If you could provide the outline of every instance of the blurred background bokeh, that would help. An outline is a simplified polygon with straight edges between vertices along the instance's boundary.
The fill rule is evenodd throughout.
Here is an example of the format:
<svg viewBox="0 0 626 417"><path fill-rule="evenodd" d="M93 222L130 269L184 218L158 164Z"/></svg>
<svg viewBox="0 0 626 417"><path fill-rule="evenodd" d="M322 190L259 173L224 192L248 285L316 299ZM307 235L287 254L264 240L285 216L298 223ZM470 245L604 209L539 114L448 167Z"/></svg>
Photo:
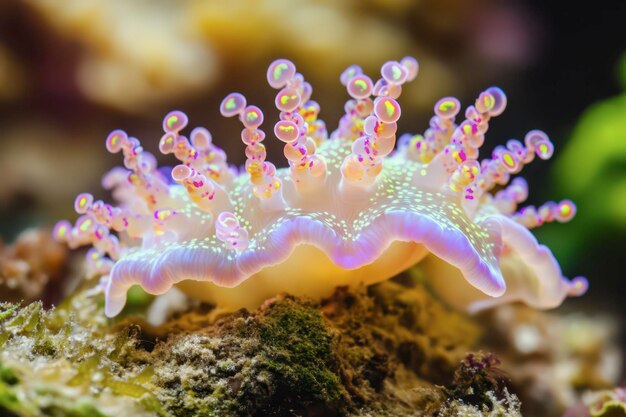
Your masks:
<svg viewBox="0 0 626 417"><path fill-rule="evenodd" d="M236 124L219 117L218 104L225 94L236 89L272 114L273 91L265 82L266 66L279 56L292 59L314 87L314 97L322 106L321 116L332 131L338 121L347 95L337 79L346 66L356 63L373 76L384 61L413 54L420 62L421 70L417 80L406 88L400 101L403 107L402 131L424 131L436 99L453 94L469 105L477 93L493 83L502 87L509 96L508 110L491 126L487 141L491 147L538 127L549 133L557 148L552 162L535 162L523 171L531 186L531 205L568 197L576 201L580 213L569 225L548 224L536 233L556 253L567 276L584 275L590 278L589 296L568 303L576 308L598 309L624 315L626 235L626 36L624 29L626 1L608 0L597 4L536 0L229 0L0 0L0 237L8 244L27 227L52 225L58 218L71 218L74 195L87 190L98 194L100 177L109 168L121 162L104 150L104 137L113 128L122 128L141 139L145 147L156 154L162 115L175 107L188 113L192 124L207 126L232 163L241 164L245 159ZM282 160L278 141L269 141L270 158ZM44 257L37 262L60 262L53 251L50 259Z"/></svg>

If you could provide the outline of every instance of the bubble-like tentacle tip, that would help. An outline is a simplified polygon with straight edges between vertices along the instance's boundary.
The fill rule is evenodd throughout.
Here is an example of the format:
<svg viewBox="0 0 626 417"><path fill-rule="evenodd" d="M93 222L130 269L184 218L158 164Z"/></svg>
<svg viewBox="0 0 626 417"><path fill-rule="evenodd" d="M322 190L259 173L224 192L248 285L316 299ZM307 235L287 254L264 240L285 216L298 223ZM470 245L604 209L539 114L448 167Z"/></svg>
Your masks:
<svg viewBox="0 0 626 417"><path fill-rule="evenodd" d="M325 123L319 118L320 106L311 99L312 87L289 60L280 59L271 64L266 75L271 87L277 89L272 135L283 143L287 168L278 168L266 158L263 112L238 93L229 94L219 106L223 117L238 116L247 159L243 171L228 165L225 152L217 146L207 128L196 127L185 137L189 119L178 110L166 114L158 149L177 160L172 169L158 168L154 156L145 151L138 140L117 129L105 139L108 152L123 154L123 167L116 167L103 177L103 185L111 191L117 205L108 204L84 192L75 199L75 210L80 216L74 225L63 220L54 228L54 237L73 248L88 244L87 265L89 275L100 277L106 293L106 314L113 317L124 307L127 289L136 283L152 294L162 294L175 284L190 295L230 308L253 307L280 291L322 298L339 285L371 284L388 278L421 261L434 288L453 304L473 311L503 302L519 300L540 308L557 307L565 297L583 294L588 286L585 278L566 279L548 248L538 243L529 230L549 222L569 222L577 208L570 200L521 207L528 196L528 184L517 174L536 157L547 160L555 150L549 138L541 131L531 130L521 142L513 139L495 149L488 158L478 159L491 119L504 111L508 99L499 87L488 88L466 109L460 122L456 120L462 110L460 101L450 96L438 101L425 133L402 135L396 147L397 122L402 114L399 99L404 84L416 78L420 64L412 57L385 63L376 82L355 65L350 67L339 76L349 96L338 127L328 136Z"/></svg>

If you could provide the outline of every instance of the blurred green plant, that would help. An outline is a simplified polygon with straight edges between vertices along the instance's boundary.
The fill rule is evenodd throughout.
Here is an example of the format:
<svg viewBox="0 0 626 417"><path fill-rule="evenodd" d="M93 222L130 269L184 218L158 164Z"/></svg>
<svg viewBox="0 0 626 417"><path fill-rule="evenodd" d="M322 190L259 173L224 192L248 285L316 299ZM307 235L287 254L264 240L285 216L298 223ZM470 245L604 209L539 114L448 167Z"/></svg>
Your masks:
<svg viewBox="0 0 626 417"><path fill-rule="evenodd" d="M555 163L552 178L556 194L570 198L578 205L577 216L568 227L567 239L563 239L562 231L557 228L546 228L539 233L541 239L550 245L564 265L570 265L589 248L600 240L626 238L626 52L621 58L618 67L618 76L624 90L620 95L601 101L590 106L582 115L563 151Z"/></svg>

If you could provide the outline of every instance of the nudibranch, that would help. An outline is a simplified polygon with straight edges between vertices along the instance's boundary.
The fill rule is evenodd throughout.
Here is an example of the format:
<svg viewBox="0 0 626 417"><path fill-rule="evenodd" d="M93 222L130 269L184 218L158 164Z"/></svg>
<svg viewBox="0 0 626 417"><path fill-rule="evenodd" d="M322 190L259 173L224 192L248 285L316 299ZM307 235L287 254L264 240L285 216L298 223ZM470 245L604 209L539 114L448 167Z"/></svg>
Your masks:
<svg viewBox="0 0 626 417"><path fill-rule="evenodd" d="M317 298L329 295L336 286L371 284L391 277L421 261L434 286L451 304L473 311L502 302L521 301L541 309L559 305L567 295L582 295L588 284L584 278L566 279L549 249L538 243L529 229L551 221L567 222L576 213L572 201L549 202L539 207L517 207L528 197L527 183L520 177L508 180L536 157L548 159L554 148L546 133L533 129L521 142L513 139L493 151L490 158L478 159L491 118L502 113L508 99L498 87L487 88L467 109L461 123L454 122L461 109L460 101L449 96L437 102L427 130L422 135L404 134L396 141L397 122L402 112L397 100L404 84L417 76L419 63L412 57L383 64L380 77L376 82L354 64L339 77L350 98L337 128L329 136L324 122L318 118L320 106L311 99L312 87L288 60L280 59L271 64L266 75L270 86L278 91L274 102L279 112L271 133L283 143L288 166L280 169L266 159L264 113L238 93L229 94L219 106L222 116L239 118L247 161L241 169L228 165L225 152L214 143L208 129L197 127L185 134L189 118L178 110L165 115L159 150L179 160L174 168L157 167L155 156L143 150L139 140L118 129L105 139L108 152L124 154L124 167L116 167L104 176L103 185L120 204L114 207L84 192L75 199L75 210L81 215L74 225L62 220L54 229L55 237L71 246L92 245L87 254L88 274L99 277L106 296L105 312L109 317L118 314L125 304L127 290L135 284L152 294L162 294L175 285L189 295L227 309L254 308L280 291Z"/></svg>

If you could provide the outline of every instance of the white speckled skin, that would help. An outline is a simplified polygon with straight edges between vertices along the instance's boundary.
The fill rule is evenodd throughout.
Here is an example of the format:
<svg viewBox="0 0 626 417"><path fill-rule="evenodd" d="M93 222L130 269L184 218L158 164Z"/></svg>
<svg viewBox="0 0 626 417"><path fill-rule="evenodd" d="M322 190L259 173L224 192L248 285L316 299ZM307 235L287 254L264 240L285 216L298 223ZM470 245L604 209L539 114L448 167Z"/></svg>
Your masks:
<svg viewBox="0 0 626 417"><path fill-rule="evenodd" d="M317 151L326 157L329 169L325 184L318 189L302 194L296 191L286 169L280 170L287 208L276 211L265 211L250 191L245 175L239 178L228 191L236 213L250 234L250 244L244 252L236 252L215 237L209 214L198 210L182 191L178 198L186 204L180 211L189 215L184 235L173 241L145 235L151 246L133 248L115 264L108 280L106 311L109 316L116 315L125 304L126 292L131 285L138 284L150 293L162 294L175 284L193 297L216 303L225 308L254 308L267 298L281 291L313 297L327 296L339 285L371 284L387 279L415 264L430 252L456 268L477 291L477 299L464 306L475 310L479 300L497 297L501 300L521 299L539 307L552 307L566 296L568 285L563 280L557 263L546 248L538 245L529 232L501 214L481 215L484 210L470 218L463 208L461 195L442 190L444 183L424 180L423 165L406 159L400 154L386 160L382 175L373 190L354 189L349 193L342 189L338 166L349 149L348 142L327 141ZM507 275L503 277L500 267L512 251L519 248L521 255L531 260L540 256L543 263L530 262L527 288L522 284L507 290ZM506 232L509 228L526 231L521 236ZM513 275L516 268L508 267Z"/></svg>

